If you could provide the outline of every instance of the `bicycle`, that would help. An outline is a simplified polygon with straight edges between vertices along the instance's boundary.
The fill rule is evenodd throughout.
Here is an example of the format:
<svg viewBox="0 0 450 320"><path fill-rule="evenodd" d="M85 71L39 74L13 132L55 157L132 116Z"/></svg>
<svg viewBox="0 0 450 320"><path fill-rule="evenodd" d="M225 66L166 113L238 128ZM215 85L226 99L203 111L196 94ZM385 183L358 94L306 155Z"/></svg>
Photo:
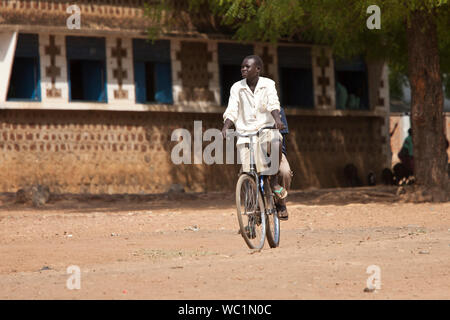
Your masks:
<svg viewBox="0 0 450 320"><path fill-rule="evenodd" d="M241 137L249 137L250 141L249 145L250 151L250 172L242 172L239 176L236 186L236 199L237 215L240 228L240 233L250 249L263 249L266 236L271 249L279 246L280 238L280 222L274 200L274 196L269 181L268 176L258 174L255 166L253 145L254 138L260 134L262 130L271 129L276 129L273 127L264 127L254 134L250 134L244 135L236 132L236 136Z"/></svg>

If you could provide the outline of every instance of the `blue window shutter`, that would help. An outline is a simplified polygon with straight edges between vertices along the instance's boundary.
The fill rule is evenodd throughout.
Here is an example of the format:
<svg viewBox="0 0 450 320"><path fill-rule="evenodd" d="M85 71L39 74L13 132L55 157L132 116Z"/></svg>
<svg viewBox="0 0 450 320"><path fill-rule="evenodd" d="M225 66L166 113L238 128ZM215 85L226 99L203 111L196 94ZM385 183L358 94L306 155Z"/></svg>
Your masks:
<svg viewBox="0 0 450 320"><path fill-rule="evenodd" d="M103 102L107 102L107 83L106 78L107 80L106 68L106 64L105 62L101 62L100 64L101 72L101 85L102 85L100 98L99 101Z"/></svg>
<svg viewBox="0 0 450 320"><path fill-rule="evenodd" d="M107 102L106 51L105 38L101 37L88 37L66 36L66 53L69 65L68 71L69 75L70 99L86 101ZM70 63L75 63L80 69L78 72L70 70ZM75 94L72 91L72 86L75 86L82 91ZM73 80L72 75L75 77Z"/></svg>
<svg viewBox="0 0 450 320"><path fill-rule="evenodd" d="M155 63L156 80L157 78L156 85L156 90L155 99L157 102L170 104L173 103L172 90L171 72L171 68L169 63Z"/></svg>
<svg viewBox="0 0 450 320"><path fill-rule="evenodd" d="M41 97L40 79L39 50L39 40L37 34L19 34L14 59L12 72L9 84L8 96L8 100L14 99L23 100L40 101Z"/></svg>
<svg viewBox="0 0 450 320"><path fill-rule="evenodd" d="M150 103L155 101L159 103L173 104L171 70L170 41L166 40L158 40L153 43L145 40L146 39L133 39L133 51L134 61L136 100L139 103ZM147 87L152 84L146 81L148 80L155 84L155 96L150 96L152 93L147 92ZM155 74L147 74L149 69L147 64L153 64L155 68L150 68Z"/></svg>
<svg viewBox="0 0 450 320"><path fill-rule="evenodd" d="M136 94L136 101L140 103L146 103L146 80L145 67L145 63L136 61L134 63L134 70Z"/></svg>
<svg viewBox="0 0 450 320"><path fill-rule="evenodd" d="M35 94L35 81L36 77L35 70L34 59L30 58L25 59L21 59L23 64L19 67L17 71L19 75L21 75L23 85L22 89L20 93L20 98L24 98L34 100Z"/></svg>
<svg viewBox="0 0 450 320"><path fill-rule="evenodd" d="M13 71L11 76L10 85L8 96L9 99L16 99L33 100L35 99L36 87L35 81L36 77L35 72L35 59L31 58L26 58L16 57L14 60Z"/></svg>
<svg viewBox="0 0 450 320"><path fill-rule="evenodd" d="M308 108L313 108L314 106L313 84L312 77L312 69L294 68L280 68L281 99L282 104L285 106Z"/></svg>
<svg viewBox="0 0 450 320"><path fill-rule="evenodd" d="M91 101L96 101L100 102L105 100L104 91L104 76L103 74L104 70L102 67L102 63L98 61L84 61L82 65L83 84L84 84L83 88L84 100Z"/></svg>
<svg viewBox="0 0 450 320"><path fill-rule="evenodd" d="M40 75L39 60L37 57L34 62L33 72L34 86L34 90L33 94L32 99L36 101L40 101L41 99L41 92L40 79Z"/></svg>
<svg viewBox="0 0 450 320"><path fill-rule="evenodd" d="M15 54L16 57L38 57L39 55L39 42L38 35L36 34L19 34L18 37L16 49Z"/></svg>

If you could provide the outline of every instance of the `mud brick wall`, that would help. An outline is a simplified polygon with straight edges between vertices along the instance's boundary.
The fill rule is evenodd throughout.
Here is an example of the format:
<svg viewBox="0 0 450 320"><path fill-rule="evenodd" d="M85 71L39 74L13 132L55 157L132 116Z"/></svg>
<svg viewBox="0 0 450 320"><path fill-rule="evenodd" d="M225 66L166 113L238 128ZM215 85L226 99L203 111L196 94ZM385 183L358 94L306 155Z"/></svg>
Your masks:
<svg viewBox="0 0 450 320"><path fill-rule="evenodd" d="M202 120L203 130L222 127L221 114L141 112L75 111L0 110L0 192L12 192L35 183L46 184L54 193L154 193L165 192L172 183L181 183L190 191L207 191L234 190L238 169L238 165L173 165L170 157L172 148L178 143L171 141L171 133L178 128L185 128L193 132L194 121ZM342 168L350 161L357 166L363 181L370 170L382 172L382 141L378 133L383 118L364 117L350 118L302 116L288 116L290 132L288 140L288 158L294 173L293 188L346 186ZM211 142L204 142L204 147Z"/></svg>
<svg viewBox="0 0 450 320"><path fill-rule="evenodd" d="M177 76L177 78L181 79L182 86L182 90L178 97L178 101L193 102L215 102L216 100L214 92L209 88L211 79L213 78L213 73L208 70L208 64L212 62L213 58L213 54L208 49L208 44L204 42L191 42L181 41L180 50L176 56L176 60L181 62L181 70Z"/></svg>
<svg viewBox="0 0 450 320"><path fill-rule="evenodd" d="M363 183L367 185L367 175L372 170L380 178L383 167L384 159L382 151L384 141L379 132L384 120L377 117L325 117L303 116L288 116L288 123L290 132L287 139L287 157L294 172L293 189L301 189L311 187L320 187L324 188L335 187L345 187L346 185L343 169L347 163L352 163L357 167L359 176Z"/></svg>
<svg viewBox="0 0 450 320"><path fill-rule="evenodd" d="M173 165L170 156L172 148L177 142L171 142L171 134L174 129L183 128L193 131L194 120L203 120L203 129L221 127L221 116L217 114L194 114L86 111L75 111L1 110L0 115L0 192L14 192L21 188L37 183L48 185L53 193L154 193L165 192L172 183L182 183L191 191L210 191L233 187L238 167L230 165Z"/></svg>

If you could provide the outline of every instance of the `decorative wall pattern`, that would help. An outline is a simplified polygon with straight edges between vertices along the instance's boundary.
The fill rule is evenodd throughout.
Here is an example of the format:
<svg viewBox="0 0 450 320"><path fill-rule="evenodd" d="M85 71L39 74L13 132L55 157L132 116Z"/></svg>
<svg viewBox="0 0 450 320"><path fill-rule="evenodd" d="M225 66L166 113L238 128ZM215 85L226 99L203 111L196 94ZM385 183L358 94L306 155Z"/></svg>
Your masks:
<svg viewBox="0 0 450 320"><path fill-rule="evenodd" d="M384 111L388 111L389 109L389 88L388 67L386 63L384 63L382 69L380 79L379 81L378 96L376 107L376 108L380 109Z"/></svg>
<svg viewBox="0 0 450 320"><path fill-rule="evenodd" d="M384 144L383 145L382 153L387 167L390 167L392 163L392 152L390 146L390 131L389 108L390 108L389 103L390 99L389 94L389 87L388 68L386 63L384 63L382 69L379 83L377 104L375 109L381 111L385 113L384 121L380 129L380 133L383 139Z"/></svg>
<svg viewBox="0 0 450 320"><path fill-rule="evenodd" d="M68 101L68 90L67 67L65 40L64 36L51 34L39 34L39 41L40 61L41 69L41 95L43 101L56 101L54 102Z"/></svg>
<svg viewBox="0 0 450 320"><path fill-rule="evenodd" d="M171 54L172 74L172 85L173 99L175 104L177 104L181 101L179 100L182 89L181 70L182 70L181 61L178 59L181 48L181 41L177 39L171 39L170 47L171 49L170 56Z"/></svg>
<svg viewBox="0 0 450 320"><path fill-rule="evenodd" d="M213 62L213 54L208 49L208 44L205 42L193 42L181 41L180 50L177 54L176 60L181 61L181 71L178 73L177 78L181 79L182 86L182 90L179 94L178 101L181 103L198 102L202 101L207 102L215 102L216 98L213 91L209 87L210 80L213 78L213 73L208 70L208 63Z"/></svg>
<svg viewBox="0 0 450 320"><path fill-rule="evenodd" d="M211 75L209 82L209 89L213 92L214 96L214 101L216 105L220 105L220 91L219 75L218 52L218 45L216 41L208 41L208 52L211 56L211 60L208 64L207 70Z"/></svg>
<svg viewBox="0 0 450 320"><path fill-rule="evenodd" d="M329 48L313 47L312 52L312 58L314 85L314 93L315 107L319 109L336 109L334 70L332 52Z"/></svg>
<svg viewBox="0 0 450 320"><path fill-rule="evenodd" d="M124 103L131 104L135 103L134 71L133 67L132 48L132 38L107 37L106 41L107 73L108 81L107 85L108 89L108 101L115 103Z"/></svg>

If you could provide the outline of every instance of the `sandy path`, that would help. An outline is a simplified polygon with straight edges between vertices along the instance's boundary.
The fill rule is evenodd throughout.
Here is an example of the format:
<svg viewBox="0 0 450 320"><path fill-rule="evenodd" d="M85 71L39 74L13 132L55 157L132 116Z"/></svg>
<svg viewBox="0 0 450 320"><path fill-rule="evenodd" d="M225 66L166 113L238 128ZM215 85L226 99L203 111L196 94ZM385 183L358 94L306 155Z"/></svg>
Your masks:
<svg viewBox="0 0 450 320"><path fill-rule="evenodd" d="M388 190L362 188L292 193L289 201L290 220L282 223L281 246L270 250L267 243L261 252L251 252L237 233L238 226L231 194L217 194L186 196L178 201L165 198L138 201L128 198L114 201L61 199L38 210L11 203L11 196L0 198L0 299L348 299L450 299L450 203L436 204L425 203L417 204L402 203ZM381 289L371 293L363 292L368 276L366 270L369 265L378 265L381 271ZM71 264L81 268L81 290L68 290L65 284L70 275L65 271Z"/></svg>

